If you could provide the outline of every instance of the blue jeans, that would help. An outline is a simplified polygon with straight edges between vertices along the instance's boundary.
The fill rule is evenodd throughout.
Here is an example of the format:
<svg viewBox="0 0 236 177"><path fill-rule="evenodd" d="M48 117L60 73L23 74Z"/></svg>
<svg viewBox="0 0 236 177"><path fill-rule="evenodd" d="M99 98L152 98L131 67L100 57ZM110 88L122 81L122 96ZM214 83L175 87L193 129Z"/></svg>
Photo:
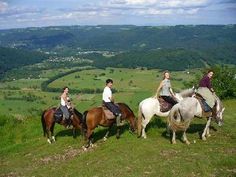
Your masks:
<svg viewBox="0 0 236 177"><path fill-rule="evenodd" d="M64 106L60 105L60 109L62 110L63 114L67 120L68 119L70 118L70 114L68 109L67 106Z"/></svg>
<svg viewBox="0 0 236 177"><path fill-rule="evenodd" d="M119 116L117 115L121 114L121 112L118 106L112 102L104 102L103 100L104 105L116 116Z"/></svg>

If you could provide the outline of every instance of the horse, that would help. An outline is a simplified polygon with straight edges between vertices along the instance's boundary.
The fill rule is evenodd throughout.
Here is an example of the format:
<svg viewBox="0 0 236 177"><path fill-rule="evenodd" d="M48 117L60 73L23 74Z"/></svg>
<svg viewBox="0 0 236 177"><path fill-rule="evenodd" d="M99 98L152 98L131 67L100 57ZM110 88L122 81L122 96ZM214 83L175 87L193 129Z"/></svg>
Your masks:
<svg viewBox="0 0 236 177"><path fill-rule="evenodd" d="M47 134L47 140L50 145L53 142L55 142L54 129L55 124L56 122L54 116L55 111L56 113L57 108L55 107L51 108L50 108L44 111L43 112L41 116L41 121L43 129L44 135L45 137ZM74 108L71 108L71 112L73 116L72 120L73 130L73 136L75 139L76 135L76 129L78 129L82 130L83 122L83 114L82 114ZM65 126L67 125L64 120L63 120L58 123Z"/></svg>
<svg viewBox="0 0 236 177"><path fill-rule="evenodd" d="M168 117L168 128L173 131L172 132L172 144L176 144L176 140L175 139L176 135L176 131L183 131L183 140L186 144L190 144L190 143L187 138L186 134L186 130L187 130L190 124L190 123L194 117L198 117L200 118L205 117L207 118L207 122L203 132L201 136L202 140L206 140L206 136L208 137L210 136L209 129L211 121L213 118L217 122L218 126L221 126L223 122L223 113L225 109L222 104L222 103L218 97L216 95L216 101L215 105L210 113L206 114L205 113L199 101L196 97L185 98L181 101L172 107Z"/></svg>
<svg viewBox="0 0 236 177"><path fill-rule="evenodd" d="M92 143L92 138L94 130L98 125L105 127L109 127L104 137L104 141L106 140L113 125L116 121L116 119L107 119L106 117L102 106L98 107L96 107L91 109L84 112L84 130L85 138L87 141L87 145L86 143L85 148L89 148ZM130 128L131 132L134 132L136 128L135 120L135 116L133 112L127 104L123 103L117 103L121 111L122 117L121 115L121 120L128 120L130 125ZM120 138L120 125L117 129L116 137L117 139Z"/></svg>
<svg viewBox="0 0 236 177"><path fill-rule="evenodd" d="M153 116L156 115L162 117L167 117L169 113L169 111L165 112L161 112L160 104L159 100L155 97L149 97L140 102L138 112L138 137L142 137L146 139L147 138L146 134L145 129L147 125L150 121ZM193 95L195 92L194 86L193 88L187 89L179 93L176 93L175 96L178 102L182 100L184 97L188 97Z"/></svg>

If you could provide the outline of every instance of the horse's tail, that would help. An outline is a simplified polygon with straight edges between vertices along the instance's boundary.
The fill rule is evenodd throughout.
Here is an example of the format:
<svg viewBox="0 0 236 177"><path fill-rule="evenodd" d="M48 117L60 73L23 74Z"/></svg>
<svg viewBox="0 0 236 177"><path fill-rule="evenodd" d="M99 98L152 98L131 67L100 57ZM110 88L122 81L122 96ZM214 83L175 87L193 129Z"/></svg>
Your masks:
<svg viewBox="0 0 236 177"><path fill-rule="evenodd" d="M42 113L41 117L41 121L43 130L44 136L46 136L46 123L44 117L46 110Z"/></svg>
<svg viewBox="0 0 236 177"><path fill-rule="evenodd" d="M85 111L83 114L82 128L82 133L85 137L87 129L86 119L88 111Z"/></svg>
<svg viewBox="0 0 236 177"><path fill-rule="evenodd" d="M180 111L180 107L179 104L175 104L177 105L174 105L170 111L170 113L169 113L167 121L168 125L167 125L171 130L175 132L178 131L187 131L185 130L189 127L190 121L191 120L184 120L182 116Z"/></svg>
<svg viewBox="0 0 236 177"><path fill-rule="evenodd" d="M137 129L138 137L142 136L141 135L142 127L142 123L143 115L141 109L141 105L139 105L138 116L137 125Z"/></svg>

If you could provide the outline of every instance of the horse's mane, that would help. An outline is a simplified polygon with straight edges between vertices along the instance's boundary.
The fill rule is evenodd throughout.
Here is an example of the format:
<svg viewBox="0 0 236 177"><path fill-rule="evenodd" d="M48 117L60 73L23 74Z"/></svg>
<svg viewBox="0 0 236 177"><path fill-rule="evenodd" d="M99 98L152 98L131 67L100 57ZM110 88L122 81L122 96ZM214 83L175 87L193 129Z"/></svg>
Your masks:
<svg viewBox="0 0 236 177"><path fill-rule="evenodd" d="M83 122L83 114L79 112L76 108L73 108L73 112L79 117L80 122Z"/></svg>
<svg viewBox="0 0 236 177"><path fill-rule="evenodd" d="M134 113L129 106L125 103L116 103L118 104L122 104L126 107L127 107L130 112L134 114Z"/></svg>
<svg viewBox="0 0 236 177"><path fill-rule="evenodd" d="M182 97L186 97L190 96L194 93L194 89L192 88L188 89L186 89L182 91L179 93Z"/></svg>

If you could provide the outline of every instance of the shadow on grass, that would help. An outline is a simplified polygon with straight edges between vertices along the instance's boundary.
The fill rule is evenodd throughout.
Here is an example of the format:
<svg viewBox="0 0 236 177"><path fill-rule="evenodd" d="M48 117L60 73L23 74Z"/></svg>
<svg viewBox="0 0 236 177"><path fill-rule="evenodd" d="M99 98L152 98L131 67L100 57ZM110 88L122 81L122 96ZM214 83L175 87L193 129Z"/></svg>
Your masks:
<svg viewBox="0 0 236 177"><path fill-rule="evenodd" d="M94 130L93 137L93 143L94 143L102 139L103 139L103 138L108 130L108 127L105 127L99 126L99 128L95 128ZM62 137L69 136L73 137L73 130L71 129L65 129L63 130L62 130L56 133L56 137ZM125 131L129 131L129 127L130 127L128 123L127 123L121 127L120 132L120 136L122 139L122 135ZM116 125L113 125L109 133L108 138L112 136L116 136L116 134L117 130ZM80 130L76 130L76 137L81 137L83 138L81 133ZM97 130L98 129L100 130Z"/></svg>
<svg viewBox="0 0 236 177"><path fill-rule="evenodd" d="M73 137L73 130L71 129L65 129L63 130L62 130L56 133L55 136L58 137L70 136ZM76 130L76 133L74 138L76 138L80 136L82 136L81 133L81 131L80 130Z"/></svg>
<svg viewBox="0 0 236 177"><path fill-rule="evenodd" d="M104 127L100 129L101 130L96 131L96 128L94 133L93 136L93 143L95 143L97 141L101 140L105 135L108 130L108 127ZM120 138L122 138L122 134L124 134L124 132L129 131L130 131L129 129L130 125L127 123L121 127L120 130ZM113 125L109 133L108 138L114 136L116 136L117 130L117 129L116 125Z"/></svg>
<svg viewBox="0 0 236 177"><path fill-rule="evenodd" d="M198 124L194 123L196 124L190 124L189 128L187 129L186 134L193 134L198 133L200 140L201 138L201 136L204 130L206 124ZM171 143L172 134L171 131L169 133L166 129L162 134L162 138L163 137L170 140ZM184 143L184 141L182 139L183 132L181 130L180 132L176 132L176 139L177 139ZM216 131L218 130L214 127L212 126L208 127L210 128L210 130Z"/></svg>
<svg viewBox="0 0 236 177"><path fill-rule="evenodd" d="M152 128L156 129L165 128L167 127L166 120L165 118L161 118L154 116L156 117L153 117L151 121L150 120L149 125L148 123L145 130L147 133L148 130Z"/></svg>

